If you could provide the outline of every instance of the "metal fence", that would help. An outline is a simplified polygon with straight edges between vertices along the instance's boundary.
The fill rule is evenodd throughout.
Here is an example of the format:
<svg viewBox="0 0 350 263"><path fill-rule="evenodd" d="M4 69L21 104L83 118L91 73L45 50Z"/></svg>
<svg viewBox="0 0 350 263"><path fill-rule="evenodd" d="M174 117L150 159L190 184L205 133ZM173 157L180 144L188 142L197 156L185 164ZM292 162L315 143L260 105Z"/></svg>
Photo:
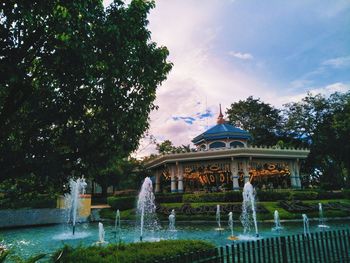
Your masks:
<svg viewBox="0 0 350 263"><path fill-rule="evenodd" d="M189 262L202 263L216 262L223 263L291 263L299 263L309 262L307 263L350 262L350 229L339 230L316 232L306 235L301 234L260 239L261 240L243 242L241 241L236 241L231 245L226 246L204 251L199 251L194 253L178 255L158 261L160 263L191 263Z"/></svg>

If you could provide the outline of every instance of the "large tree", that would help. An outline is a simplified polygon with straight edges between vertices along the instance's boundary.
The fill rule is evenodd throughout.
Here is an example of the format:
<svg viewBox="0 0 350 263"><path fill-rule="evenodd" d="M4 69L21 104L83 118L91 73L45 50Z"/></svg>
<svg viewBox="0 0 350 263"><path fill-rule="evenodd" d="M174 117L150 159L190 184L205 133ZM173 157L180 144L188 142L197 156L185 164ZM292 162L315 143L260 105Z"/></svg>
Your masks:
<svg viewBox="0 0 350 263"><path fill-rule="evenodd" d="M250 132L252 136L252 140L251 143L257 145L275 145L278 140L278 132L280 129L281 119L280 115L280 111L269 104L263 102L259 99L255 99L251 96L245 100L241 100L237 102L231 104L230 108L227 109L227 113L228 117L230 123L234 125Z"/></svg>
<svg viewBox="0 0 350 263"><path fill-rule="evenodd" d="M310 148L310 154L306 163L306 168L312 175L317 167L320 184L327 188L338 188L344 186L344 181L349 175L350 168L349 159L350 149L348 145L350 141L350 131L348 123L350 114L350 93L345 94L333 93L330 97L326 97L319 94L315 95L309 94L300 101L287 104L284 111L285 115L285 122L284 129L289 137L298 139Z"/></svg>
<svg viewBox="0 0 350 263"><path fill-rule="evenodd" d="M41 180L48 177L57 185L65 181L67 176L84 174L104 182L104 176L98 177L116 162L137 148L140 138L148 127L149 112L157 107L153 104L156 94L156 88L166 77L171 68L171 64L167 62L168 50L164 47L158 47L150 38L151 34L147 27L147 14L154 5L153 1L134 0L127 6L121 1L115 0L106 10L100 0L48 1L32 0L3 1L0 5L0 175L0 180L17 178L21 176L33 175Z"/></svg>

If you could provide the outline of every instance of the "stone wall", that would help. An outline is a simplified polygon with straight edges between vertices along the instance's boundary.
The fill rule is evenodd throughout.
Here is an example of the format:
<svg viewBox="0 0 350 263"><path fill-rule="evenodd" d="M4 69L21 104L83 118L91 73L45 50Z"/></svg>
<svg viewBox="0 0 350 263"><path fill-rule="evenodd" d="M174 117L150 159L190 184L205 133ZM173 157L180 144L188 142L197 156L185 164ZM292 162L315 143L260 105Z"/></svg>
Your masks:
<svg viewBox="0 0 350 263"><path fill-rule="evenodd" d="M62 209L53 209L48 208L44 209L14 209L0 210L0 228L5 228L23 226L41 225L52 224L65 223L66 221L64 212L66 211Z"/></svg>

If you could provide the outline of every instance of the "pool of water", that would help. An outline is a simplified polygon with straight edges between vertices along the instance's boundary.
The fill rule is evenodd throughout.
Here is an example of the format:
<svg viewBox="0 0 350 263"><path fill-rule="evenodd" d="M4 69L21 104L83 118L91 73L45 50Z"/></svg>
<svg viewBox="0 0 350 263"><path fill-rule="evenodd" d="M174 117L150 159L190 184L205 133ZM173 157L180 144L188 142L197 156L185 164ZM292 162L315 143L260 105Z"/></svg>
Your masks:
<svg viewBox="0 0 350 263"><path fill-rule="evenodd" d="M82 245L83 246L88 246L92 245L98 241L98 223L87 223L77 225L75 236L73 236L69 227L61 225L56 225L35 227L0 230L0 244L4 245L13 251L17 255L26 258L33 255L41 253L52 253L66 244L74 246ZM168 231L168 224L164 222L161 230L153 233L147 231L144 236L144 241L154 241L166 239L191 239L204 240L212 242L219 246L233 243L227 239L230 235L230 231L227 226L226 222L221 223L225 230L221 231L214 230L217 226L214 222L202 223L183 223L177 222L176 227L177 231ZM120 235L115 235L113 225L108 223L104 223L105 231L105 240L109 243L114 243L120 240L126 243L135 242L139 242L139 232L135 230L135 223L122 223L122 227ZM273 223L259 223L259 234L261 238L282 235L297 234L303 232L302 222L282 223L283 228L280 232L272 231ZM347 228L349 225L349 221L328 221L327 223L333 231L335 229ZM241 225L237 222L234 227L234 235L240 237L243 231ZM310 232L323 230L317 227L319 221L310 221ZM249 237L254 238L253 234Z"/></svg>

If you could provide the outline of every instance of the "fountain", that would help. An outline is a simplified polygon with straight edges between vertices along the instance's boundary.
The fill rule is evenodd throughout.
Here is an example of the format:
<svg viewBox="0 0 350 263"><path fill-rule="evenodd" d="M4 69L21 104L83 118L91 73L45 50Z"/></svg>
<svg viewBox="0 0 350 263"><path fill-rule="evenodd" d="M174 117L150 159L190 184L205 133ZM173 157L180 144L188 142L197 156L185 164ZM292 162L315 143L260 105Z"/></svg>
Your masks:
<svg viewBox="0 0 350 263"><path fill-rule="evenodd" d="M140 221L140 241L144 240L143 239L145 229L146 230L153 231L159 229L157 217L155 212L156 208L155 203L155 197L153 193L152 180L148 177L146 177L142 185L140 192L138 196L137 207L137 214Z"/></svg>
<svg viewBox="0 0 350 263"><path fill-rule="evenodd" d="M278 211L276 210L275 209L274 215L274 219L275 227L272 228L272 231L278 231L278 232L284 228L281 225Z"/></svg>
<svg viewBox="0 0 350 263"><path fill-rule="evenodd" d="M169 231L174 231L172 232L176 231L175 224L176 217L175 215L175 211L176 210L172 209L171 214L169 216Z"/></svg>
<svg viewBox="0 0 350 263"><path fill-rule="evenodd" d="M231 233L231 234L228 238L228 239L233 241L238 239L237 237L233 235L233 213L231 212L229 212L228 217L229 215L228 225L230 229Z"/></svg>
<svg viewBox="0 0 350 263"><path fill-rule="evenodd" d="M95 244L94 242L94 245L102 245L108 242L105 241L105 232L103 224L100 221L98 224L98 240Z"/></svg>
<svg viewBox="0 0 350 263"><path fill-rule="evenodd" d="M323 214L323 210L322 203L320 203L318 204L319 208L319 223L318 227L321 228L329 228L329 226L325 224L325 220Z"/></svg>
<svg viewBox="0 0 350 263"><path fill-rule="evenodd" d="M309 220L306 214L302 214L303 222L303 226L304 234L305 236L310 235L309 224Z"/></svg>
<svg viewBox="0 0 350 263"><path fill-rule="evenodd" d="M220 205L217 205L216 216L216 220L218 227L214 229L220 232L224 230L221 226L221 218L220 209Z"/></svg>
<svg viewBox="0 0 350 263"><path fill-rule="evenodd" d="M70 192L69 194L65 194L64 198L65 204L66 209L67 209L68 218L67 222L72 224L72 233L74 236L75 232L75 228L77 220L80 204L80 196L81 194L85 194L85 188L87 184L84 177L80 178L79 178L75 181L71 178L69 182Z"/></svg>
<svg viewBox="0 0 350 263"><path fill-rule="evenodd" d="M244 229L244 234L248 234L250 232L252 223L254 224L255 232L256 237L259 237L256 214L255 195L255 191L251 183L249 181L245 183L243 190L243 191L242 213L240 218ZM249 212L250 212L251 210L251 216Z"/></svg>
<svg viewBox="0 0 350 263"><path fill-rule="evenodd" d="M115 239L117 235L117 233L119 233L119 239L120 237L121 226L120 219L120 213L119 208L116 212L115 222L114 229Z"/></svg>

